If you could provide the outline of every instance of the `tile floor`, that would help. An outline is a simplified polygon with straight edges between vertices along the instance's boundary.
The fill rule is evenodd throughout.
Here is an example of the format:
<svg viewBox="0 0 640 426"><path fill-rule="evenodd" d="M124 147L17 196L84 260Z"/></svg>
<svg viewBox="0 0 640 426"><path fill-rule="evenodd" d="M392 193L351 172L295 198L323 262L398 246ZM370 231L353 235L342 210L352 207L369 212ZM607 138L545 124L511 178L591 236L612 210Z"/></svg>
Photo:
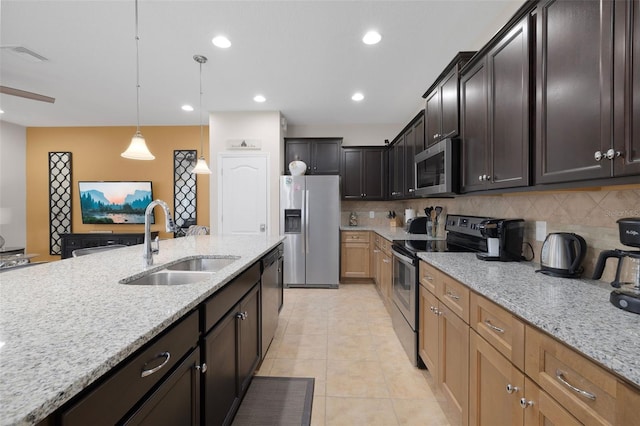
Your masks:
<svg viewBox="0 0 640 426"><path fill-rule="evenodd" d="M275 337L257 374L270 376L315 377L315 385L311 425L341 425L450 425L438 402L441 398L433 386L428 372L413 367L393 331L390 317L374 285L360 284L342 284L338 290L326 289L285 289L284 303Z"/></svg>

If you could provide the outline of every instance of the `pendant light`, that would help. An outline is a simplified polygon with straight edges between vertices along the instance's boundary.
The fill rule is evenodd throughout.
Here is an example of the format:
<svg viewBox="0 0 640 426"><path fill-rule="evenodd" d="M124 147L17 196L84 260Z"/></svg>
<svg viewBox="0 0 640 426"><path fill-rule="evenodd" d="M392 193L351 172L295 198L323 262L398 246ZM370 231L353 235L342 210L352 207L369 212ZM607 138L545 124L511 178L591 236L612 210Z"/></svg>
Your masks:
<svg viewBox="0 0 640 426"><path fill-rule="evenodd" d="M121 156L125 158L137 160L154 160L155 156L151 153L147 147L145 140L140 131L140 93L139 70L139 45L138 22L138 0L135 0L135 22L136 58L136 79L137 117L137 125L136 132L132 138L129 146L125 152L121 153Z"/></svg>
<svg viewBox="0 0 640 426"><path fill-rule="evenodd" d="M207 63L207 57L200 55L194 55L193 58L195 61L199 63L200 85L200 93L199 91L200 101L199 111L200 116L199 120L200 126L200 148L201 154L197 162L195 167L193 168L192 173L197 174L210 174L212 173L207 164L204 155L203 125L202 121L202 64Z"/></svg>

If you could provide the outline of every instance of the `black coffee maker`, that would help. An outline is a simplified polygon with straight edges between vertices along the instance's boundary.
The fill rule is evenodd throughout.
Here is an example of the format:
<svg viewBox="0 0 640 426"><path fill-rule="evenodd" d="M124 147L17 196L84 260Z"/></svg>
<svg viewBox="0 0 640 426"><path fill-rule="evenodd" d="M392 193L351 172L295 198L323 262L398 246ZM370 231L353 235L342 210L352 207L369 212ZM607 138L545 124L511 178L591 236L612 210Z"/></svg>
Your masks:
<svg viewBox="0 0 640 426"><path fill-rule="evenodd" d="M488 219L483 221L477 226L482 236L486 238L487 246L487 252L477 253L476 255L478 259L492 261L519 261L523 259L522 254L522 250L524 231L524 219Z"/></svg>
<svg viewBox="0 0 640 426"><path fill-rule="evenodd" d="M607 259L612 258L618 259L615 279L610 284L617 289L611 291L610 300L611 303L620 308L631 312L640 314L640 250L631 251L615 249L601 252L594 270L593 279L600 279L605 268ZM621 243L627 246L640 248L640 218L624 218L617 221L619 228L619 234Z"/></svg>

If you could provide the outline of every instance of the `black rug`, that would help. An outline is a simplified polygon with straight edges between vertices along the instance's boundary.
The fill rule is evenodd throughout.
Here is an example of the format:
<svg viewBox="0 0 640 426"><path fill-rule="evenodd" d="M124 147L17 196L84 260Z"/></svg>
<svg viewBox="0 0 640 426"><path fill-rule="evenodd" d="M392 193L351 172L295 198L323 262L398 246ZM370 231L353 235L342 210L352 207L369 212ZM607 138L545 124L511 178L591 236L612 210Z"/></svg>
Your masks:
<svg viewBox="0 0 640 426"><path fill-rule="evenodd" d="M314 378L298 378L255 376L252 381L234 419L232 426L259 426L272 425L289 426L310 425L314 383Z"/></svg>

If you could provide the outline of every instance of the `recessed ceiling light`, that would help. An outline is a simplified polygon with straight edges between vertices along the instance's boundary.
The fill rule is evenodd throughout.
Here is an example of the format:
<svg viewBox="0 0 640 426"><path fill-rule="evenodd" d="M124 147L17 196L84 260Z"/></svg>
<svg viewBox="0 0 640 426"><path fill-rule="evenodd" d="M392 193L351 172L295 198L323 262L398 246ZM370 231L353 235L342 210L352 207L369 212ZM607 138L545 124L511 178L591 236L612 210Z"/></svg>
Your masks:
<svg viewBox="0 0 640 426"><path fill-rule="evenodd" d="M5 112L2 110L0 110L0 114L3 114Z"/></svg>
<svg viewBox="0 0 640 426"><path fill-rule="evenodd" d="M194 111L194 110L193 106L189 105L184 105L180 108L184 111L190 112Z"/></svg>
<svg viewBox="0 0 640 426"><path fill-rule="evenodd" d="M381 35L376 31L370 31L366 33L362 39L362 41L366 44L371 45L379 43L381 40Z"/></svg>
<svg viewBox="0 0 640 426"><path fill-rule="evenodd" d="M358 102L363 100L364 99L364 95L362 93L358 92L357 92L350 98L354 101L356 101Z"/></svg>
<svg viewBox="0 0 640 426"><path fill-rule="evenodd" d="M253 99L255 102L262 103L266 101L266 98L264 96L260 95L256 95Z"/></svg>
<svg viewBox="0 0 640 426"><path fill-rule="evenodd" d="M223 36L217 36L212 39L212 43L217 47L222 48L228 48L232 45L230 41L227 37Z"/></svg>

